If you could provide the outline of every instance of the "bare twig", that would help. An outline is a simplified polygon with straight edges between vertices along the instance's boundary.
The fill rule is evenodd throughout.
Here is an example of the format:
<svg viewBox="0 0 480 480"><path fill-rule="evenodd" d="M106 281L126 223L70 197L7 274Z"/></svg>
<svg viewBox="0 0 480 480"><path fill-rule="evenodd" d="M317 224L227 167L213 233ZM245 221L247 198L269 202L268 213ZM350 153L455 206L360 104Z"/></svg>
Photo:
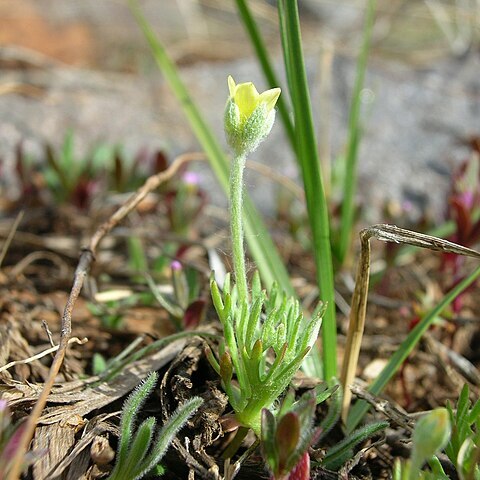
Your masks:
<svg viewBox="0 0 480 480"><path fill-rule="evenodd" d="M361 251L357 272L349 320L349 325L345 350L345 356L342 367L341 382L344 392L342 411L342 420L346 422L351 399L350 385L353 381L355 376L365 324L366 309L369 283L370 261L370 239L374 237L381 241L410 245L437 251L453 253L471 257L480 258L480 253L476 251L439 238L400 228L394 225L378 224L360 231Z"/></svg>
<svg viewBox="0 0 480 480"><path fill-rule="evenodd" d="M44 329L49 341L52 348L57 347L52 351L51 352L51 358L54 359L55 357L54 353L58 350L58 346L56 347L52 332L51 331L49 327L47 322L44 320L42 320L42 325ZM61 367L61 373L62 373L65 380L66 381L72 380L73 378L65 361L64 361ZM84 340L87 341L87 339Z"/></svg>
<svg viewBox="0 0 480 480"><path fill-rule="evenodd" d="M51 347L54 347L55 345L54 338L53 340L53 335L49 327L47 322L44 320L42 320L42 326L44 329L50 343Z"/></svg>
<svg viewBox="0 0 480 480"><path fill-rule="evenodd" d="M104 237L145 199L148 194L166 181L173 177L183 164L191 161L204 159L204 153L191 153L178 156L168 169L148 178L144 184L104 223L96 230L87 247L83 249L74 276L73 285L65 306L61 321L61 335L58 349L41 393L25 424L24 430L18 442L18 446L12 461L11 468L5 480L16 480L20 478L25 453L33 436L39 418L46 404L48 397L64 359L66 351L71 335L71 319L73 309L91 265L95 258L95 254L99 244Z"/></svg>
<svg viewBox="0 0 480 480"><path fill-rule="evenodd" d="M414 422L410 416L386 400L376 396L356 383L350 386L351 391L358 397L368 402L379 412L383 414L393 422L411 432L413 432Z"/></svg>

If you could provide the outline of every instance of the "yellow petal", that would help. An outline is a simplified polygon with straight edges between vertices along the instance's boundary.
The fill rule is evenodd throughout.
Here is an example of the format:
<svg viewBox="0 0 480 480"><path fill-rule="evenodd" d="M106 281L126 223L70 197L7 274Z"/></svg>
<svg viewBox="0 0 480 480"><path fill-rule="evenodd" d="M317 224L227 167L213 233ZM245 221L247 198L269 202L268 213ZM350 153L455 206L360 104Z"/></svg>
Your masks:
<svg viewBox="0 0 480 480"><path fill-rule="evenodd" d="M234 98L236 89L236 85L234 79L233 80L232 76L228 76L228 84L230 96L232 98Z"/></svg>
<svg viewBox="0 0 480 480"><path fill-rule="evenodd" d="M259 99L259 95L257 90L252 82L248 82L237 85L235 93L234 100L238 107L240 112L240 115L244 118L248 118L256 108L258 104Z"/></svg>
<svg viewBox="0 0 480 480"><path fill-rule="evenodd" d="M264 92L260 95L259 102L265 103L267 110L267 112L269 112L274 108L277 101L279 97L281 92L281 88L274 88Z"/></svg>

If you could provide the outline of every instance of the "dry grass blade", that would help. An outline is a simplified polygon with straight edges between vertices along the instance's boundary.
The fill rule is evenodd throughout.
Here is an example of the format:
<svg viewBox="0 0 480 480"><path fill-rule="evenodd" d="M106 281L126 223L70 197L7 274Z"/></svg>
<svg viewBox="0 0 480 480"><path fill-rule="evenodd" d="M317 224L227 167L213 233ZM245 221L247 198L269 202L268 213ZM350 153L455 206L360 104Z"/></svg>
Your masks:
<svg viewBox="0 0 480 480"><path fill-rule="evenodd" d="M19 440L17 449L11 463L11 469L5 480L16 480L20 477L25 454L32 438L39 418L46 404L50 392L63 362L68 344L71 337L71 318L73 309L91 265L94 260L97 247L103 238L143 201L149 193L157 188L163 183L173 177L176 173L185 163L204 158L204 153L191 153L179 156L173 162L168 169L148 178L144 184L104 223L99 227L92 237L87 247L83 249L75 272L73 284L61 320L61 335L58 350L53 361L42 391L36 403L25 424L23 433Z"/></svg>
<svg viewBox="0 0 480 480"><path fill-rule="evenodd" d="M0 367L0 372L7 370L17 365L30 363L58 350L59 346L54 346L47 349L35 355L25 359L10 362L4 366ZM74 338L70 338L68 342L69 344L74 343L81 345L85 344L89 340L86 338L80 339L76 337L72 337Z"/></svg>
<svg viewBox="0 0 480 480"><path fill-rule="evenodd" d="M67 276L68 268L66 263L61 256L53 252L45 251L36 251L30 253L26 256L13 267L8 275L12 278L16 278L20 276L30 265L34 263L45 259L50 261L59 268L59 274L60 278L65 278L66 274Z"/></svg>
<svg viewBox="0 0 480 480"><path fill-rule="evenodd" d="M93 376L86 379L68 381L55 386L48 397L49 407L38 420L37 425L51 425L68 422L72 417L79 417L83 418L95 410L101 409L129 393L152 371L161 369L177 357L184 347L186 342L184 339L178 339L158 349L149 355L145 354L140 358L128 363L115 377L104 382L100 376ZM12 407L26 408L40 397L41 387L34 384L25 385L15 382L2 392L2 398L6 399Z"/></svg>
<svg viewBox="0 0 480 480"><path fill-rule="evenodd" d="M7 252L13 238L21 221L22 220L24 215L24 211L23 210L18 213L18 214L9 232L9 233L0 253L0 269Z"/></svg>
<svg viewBox="0 0 480 480"><path fill-rule="evenodd" d="M480 258L480 253L476 251L448 241L435 237L400 228L394 225L378 224L365 229L360 232L361 248L360 258L357 270L354 292L352 298L350 317L344 358L341 375L341 383L344 390L344 395L342 409L342 419L346 423L352 394L349 387L352 383L355 377L365 323L366 309L369 284L370 260L370 241L372 237L382 241L415 246L432 250L457 254L476 258Z"/></svg>
<svg viewBox="0 0 480 480"><path fill-rule="evenodd" d="M365 234L369 238L374 237L380 241L391 242L419 247L441 252L450 253L477 258L480 258L480 253L471 249L440 238L400 228L394 225L382 224L377 224L361 231L360 235Z"/></svg>

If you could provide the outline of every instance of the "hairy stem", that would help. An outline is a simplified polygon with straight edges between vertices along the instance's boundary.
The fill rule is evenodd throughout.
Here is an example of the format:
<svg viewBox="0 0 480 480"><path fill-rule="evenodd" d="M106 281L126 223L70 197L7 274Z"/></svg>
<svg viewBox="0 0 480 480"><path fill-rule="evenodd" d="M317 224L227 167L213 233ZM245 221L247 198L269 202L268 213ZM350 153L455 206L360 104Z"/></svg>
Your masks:
<svg viewBox="0 0 480 480"><path fill-rule="evenodd" d="M240 301L246 301L248 298L248 292L245 261L243 223L242 215L243 189L243 173L245 166L245 155L234 155L230 177L230 199L231 221L231 230L233 258L235 277L237 287Z"/></svg>

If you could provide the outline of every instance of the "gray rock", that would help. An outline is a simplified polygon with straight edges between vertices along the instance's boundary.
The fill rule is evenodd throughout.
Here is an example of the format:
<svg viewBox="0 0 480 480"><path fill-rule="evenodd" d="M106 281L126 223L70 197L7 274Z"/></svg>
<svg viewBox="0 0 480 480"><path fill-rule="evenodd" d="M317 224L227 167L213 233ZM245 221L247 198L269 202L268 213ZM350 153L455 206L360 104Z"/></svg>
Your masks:
<svg viewBox="0 0 480 480"><path fill-rule="evenodd" d="M399 63L371 60L364 97L373 101L365 105L364 132L359 155L359 196L369 208L369 221L382 222L378 209L385 199L401 200L409 196L414 199L423 199L438 216L442 211L451 167L467 153L459 142L465 135L478 133L480 101L479 57L474 52L461 58L448 58L422 70L414 70ZM14 94L2 95L0 105L0 156L7 171L12 165L15 145L21 140L27 140L26 147L31 156L40 157L44 141L60 146L68 129L74 130L79 157L83 155L97 142L123 145L129 153L144 146L165 148L173 155L199 148L177 102L158 74L147 76L93 72L45 62L35 65L31 64L21 69L3 68L0 72L2 81L37 87L42 93L38 96ZM227 92L226 77L231 73L237 82L254 81L261 91L265 85L254 60L242 60L228 63L199 64L181 69L181 74L207 120L223 143L222 118ZM330 125L334 155L341 154L346 145L349 104L356 62L343 56L336 56L333 67L333 90ZM294 160L283 134L281 123L278 118L272 133L252 158L290 176L296 176ZM255 173L248 173L246 183L262 210L269 212L273 207L271 181ZM205 164L196 165L215 202L221 202L223 198ZM309 57L308 66L309 76L312 81L312 101L315 106L319 104L317 88L314 83L318 67L316 59ZM317 123L322 111L314 110Z"/></svg>

